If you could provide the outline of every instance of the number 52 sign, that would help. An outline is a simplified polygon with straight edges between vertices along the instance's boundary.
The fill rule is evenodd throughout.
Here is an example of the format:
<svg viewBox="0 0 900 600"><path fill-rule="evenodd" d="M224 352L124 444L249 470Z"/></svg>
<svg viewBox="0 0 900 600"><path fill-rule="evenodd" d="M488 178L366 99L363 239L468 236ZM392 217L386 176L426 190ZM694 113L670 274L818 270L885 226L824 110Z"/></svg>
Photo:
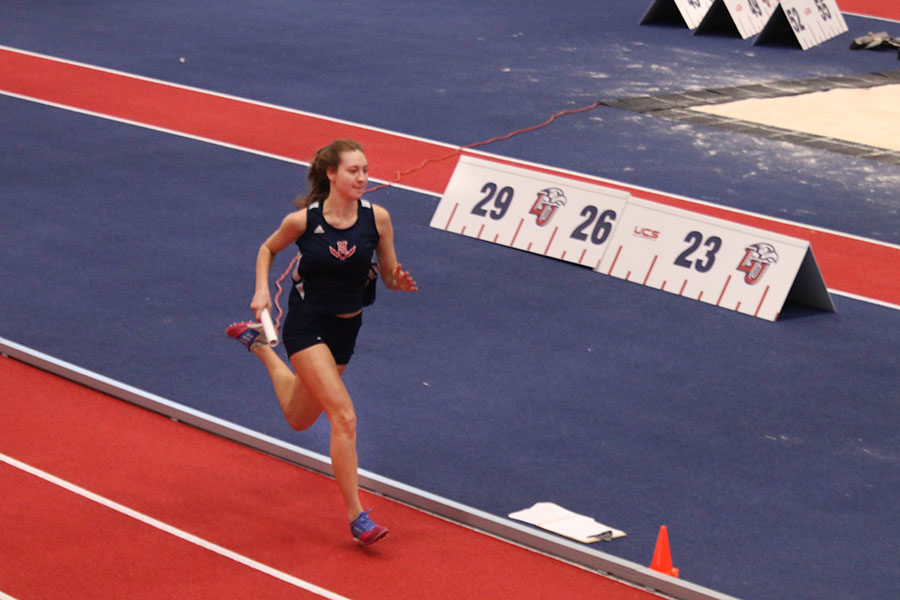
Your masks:
<svg viewBox="0 0 900 600"><path fill-rule="evenodd" d="M430 223L432 227L586 266L602 273L774 322L789 295L795 300L826 310L834 310L808 242L675 208L632 198L629 193L601 185L463 154Z"/></svg>
<svg viewBox="0 0 900 600"><path fill-rule="evenodd" d="M760 33L755 43L760 44L771 40L778 41L793 37L803 50L810 48L848 31L848 27L835 0L781 0L767 23Z"/></svg>

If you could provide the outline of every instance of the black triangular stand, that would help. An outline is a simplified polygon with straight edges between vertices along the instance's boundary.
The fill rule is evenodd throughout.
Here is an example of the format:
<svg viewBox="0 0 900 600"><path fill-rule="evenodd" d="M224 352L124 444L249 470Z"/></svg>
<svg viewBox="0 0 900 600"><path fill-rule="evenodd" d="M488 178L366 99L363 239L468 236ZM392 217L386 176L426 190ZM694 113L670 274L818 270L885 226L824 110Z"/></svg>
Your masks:
<svg viewBox="0 0 900 600"><path fill-rule="evenodd" d="M670 24L688 27L687 23L684 19L674 0L654 0L641 19L639 24Z"/></svg>
<svg viewBox="0 0 900 600"><path fill-rule="evenodd" d="M754 45L768 44L795 47L801 48L802 47L784 11L783 7L779 4L754 42Z"/></svg>
<svg viewBox="0 0 900 600"><path fill-rule="evenodd" d="M720 35L741 37L740 33L728 9L723 0L715 0L704 17L698 25L694 32L696 34L716 34Z"/></svg>
<svg viewBox="0 0 900 600"><path fill-rule="evenodd" d="M786 303L800 304L824 311L831 312L837 312L827 288L812 251L809 246L786 299Z"/></svg>

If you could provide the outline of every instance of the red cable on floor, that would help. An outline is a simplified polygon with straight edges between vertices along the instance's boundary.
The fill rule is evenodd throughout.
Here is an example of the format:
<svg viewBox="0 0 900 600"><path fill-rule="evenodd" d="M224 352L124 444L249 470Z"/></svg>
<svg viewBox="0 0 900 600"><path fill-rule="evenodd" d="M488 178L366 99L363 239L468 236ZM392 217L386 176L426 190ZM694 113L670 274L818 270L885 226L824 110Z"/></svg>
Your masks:
<svg viewBox="0 0 900 600"><path fill-rule="evenodd" d="M406 175L422 169L429 163L442 161L460 154L465 149L470 149L490 144L499 141L505 140L517 135L539 129L549 125L558 118L562 116L583 112L594 109L602 103L600 101L596 101L591 104L583 107L561 111L552 115L544 122L540 124L516 130L510 133L485 140L462 146L455 150L439 157L424 160L417 166L405 171L397 171L394 181L376 186L366 190L366 194L375 191L389 187L398 182Z"/></svg>
<svg viewBox="0 0 900 600"><path fill-rule="evenodd" d="M393 182L378 185L366 190L367 193L390 187L401 180L404 176L424 168L427 164L444 160L460 154L465 149L470 149L490 144L499 141L505 140L517 135L540 129L549 125L559 117L591 110L600 105L601 101L597 101L583 107L561 111L552 115L544 122L540 124L516 130L507 134L463 146L442 156L425 160L415 167L402 172L398 171ZM282 293L282 283L297 261L299 255L293 258L284 272L276 282L277 292L273 302L278 311L275 320L275 327L278 328L283 312L278 300Z"/></svg>

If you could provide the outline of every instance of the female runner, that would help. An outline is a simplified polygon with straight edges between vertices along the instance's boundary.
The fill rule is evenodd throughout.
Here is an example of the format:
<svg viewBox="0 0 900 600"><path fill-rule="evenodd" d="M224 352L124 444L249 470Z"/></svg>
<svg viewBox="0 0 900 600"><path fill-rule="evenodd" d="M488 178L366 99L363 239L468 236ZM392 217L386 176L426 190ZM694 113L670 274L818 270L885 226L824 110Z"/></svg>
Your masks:
<svg viewBox="0 0 900 600"><path fill-rule="evenodd" d="M324 410L330 424L330 455L335 479L342 495L353 538L366 546L386 536L388 529L373 522L361 505L358 486L358 462L356 448L356 419L353 404L341 378L353 351L362 319L362 308L374 300L375 264L387 289L413 292L418 290L415 280L396 261L391 220L388 211L361 198L368 184L368 164L361 145L353 140L337 140L317 151L308 171L309 193L297 201L298 210L287 215L277 230L259 247L256 263L256 288L250 307L259 322L263 309L272 309L268 278L274 255L293 243L299 247L299 260L294 271L288 309L281 336L293 370L270 348L260 322L235 323L225 333L245 344L266 366L282 411L290 426L298 431L309 428Z"/></svg>

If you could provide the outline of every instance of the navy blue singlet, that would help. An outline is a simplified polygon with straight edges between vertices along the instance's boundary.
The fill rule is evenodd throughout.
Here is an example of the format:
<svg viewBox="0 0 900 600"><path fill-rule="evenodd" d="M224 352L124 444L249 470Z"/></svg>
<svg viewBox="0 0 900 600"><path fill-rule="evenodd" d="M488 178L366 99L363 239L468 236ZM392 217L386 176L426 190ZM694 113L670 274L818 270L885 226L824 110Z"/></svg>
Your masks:
<svg viewBox="0 0 900 600"><path fill-rule="evenodd" d="M333 314L343 314L357 311L367 304L365 290L376 248L380 238L376 227L373 208L368 200L359 200L357 221L348 229L336 229L325 221L320 202L311 203L307 208L307 223L305 232L296 240L300 257L293 274L294 287L289 300L289 307L293 309L298 302L318 312Z"/></svg>

